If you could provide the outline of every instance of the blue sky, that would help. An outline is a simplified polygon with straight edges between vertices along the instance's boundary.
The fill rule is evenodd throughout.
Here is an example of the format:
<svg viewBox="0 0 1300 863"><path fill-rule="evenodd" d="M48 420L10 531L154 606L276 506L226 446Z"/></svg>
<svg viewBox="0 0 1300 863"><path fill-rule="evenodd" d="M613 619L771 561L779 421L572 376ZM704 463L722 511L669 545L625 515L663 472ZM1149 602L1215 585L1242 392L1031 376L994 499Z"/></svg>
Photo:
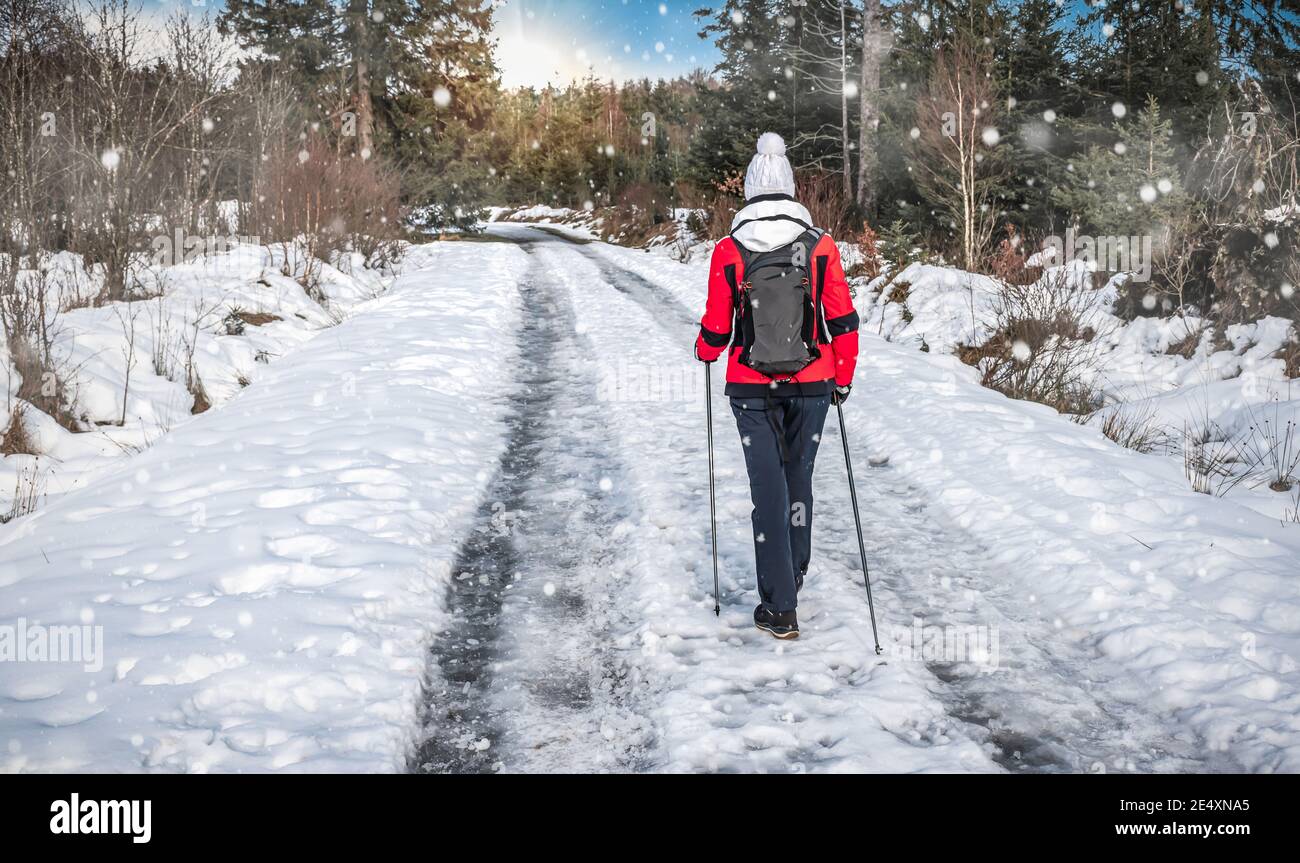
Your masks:
<svg viewBox="0 0 1300 863"><path fill-rule="evenodd" d="M672 78L698 67L712 68L718 57L712 44L698 39L698 24L691 13L696 9L712 5L708 0L506 0L497 0L495 13L498 60L506 86L530 85L539 87L548 82L564 83L587 74L619 81L631 78ZM208 12L214 19L224 6L223 0L144 0L144 7L159 23L177 6L198 15Z"/></svg>
<svg viewBox="0 0 1300 863"><path fill-rule="evenodd" d="M506 0L496 10L496 34L499 41L498 58L506 85L533 84L566 81L589 70L598 77L619 80L642 77L671 78L701 66L711 69L718 59L713 45L697 38L698 24L691 12L709 3L691 0Z"/></svg>

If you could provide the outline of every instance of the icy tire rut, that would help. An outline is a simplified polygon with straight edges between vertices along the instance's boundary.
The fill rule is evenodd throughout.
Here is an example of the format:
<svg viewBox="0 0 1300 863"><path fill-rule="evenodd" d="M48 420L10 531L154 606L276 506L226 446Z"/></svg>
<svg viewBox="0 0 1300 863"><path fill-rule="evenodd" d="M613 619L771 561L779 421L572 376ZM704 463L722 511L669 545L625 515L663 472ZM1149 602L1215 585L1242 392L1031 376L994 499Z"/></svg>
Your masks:
<svg viewBox="0 0 1300 863"><path fill-rule="evenodd" d="M615 603L614 529L632 519L631 503L613 490L625 488L620 466L590 395L596 385L590 374L590 348L574 330L571 301L536 262L521 286L523 313L518 341L519 391L513 394L507 444L473 531L457 553L446 602L454 624L433 643L422 714L422 740L409 765L414 772L443 773L630 770L638 767L645 731L626 705L625 668L609 645L607 622Z"/></svg>

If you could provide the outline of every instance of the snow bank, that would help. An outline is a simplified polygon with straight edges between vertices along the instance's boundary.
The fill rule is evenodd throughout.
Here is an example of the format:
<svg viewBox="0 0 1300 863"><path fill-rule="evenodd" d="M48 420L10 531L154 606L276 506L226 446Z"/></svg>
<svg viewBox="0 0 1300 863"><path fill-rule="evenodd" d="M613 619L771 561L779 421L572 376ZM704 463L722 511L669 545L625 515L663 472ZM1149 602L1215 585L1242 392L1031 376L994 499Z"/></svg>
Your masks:
<svg viewBox="0 0 1300 863"><path fill-rule="evenodd" d="M1090 289L1086 264L1074 261L1069 267L1048 267L1035 284L1022 289L1031 303L1035 292L1048 292L1062 278L1081 291L1069 305L1097 336L1087 364L1079 369L1082 381L1098 391L1106 406L1088 421L1099 429L1115 412L1150 430L1159 452L1182 462L1184 430L1238 447L1254 433L1258 447L1271 447L1274 429L1285 435L1287 421L1300 423L1300 388L1285 376L1285 362L1275 354L1300 333L1293 321L1275 317L1229 326L1219 335L1196 317L1138 318L1127 322L1112 313L1121 277L1117 276L1098 288ZM898 344L944 354L989 340L997 324L1000 286L992 277L941 266L914 263L894 275L878 277L864 287L858 304L865 305L862 329ZM1275 518L1296 518L1297 496L1269 491L1256 475L1231 490L1241 502ZM1250 457L1243 451L1232 470L1249 472ZM1190 336L1200 339L1189 355L1183 355L1180 343ZM1266 433L1257 427L1266 413L1272 428ZM1296 432L1293 447L1300 447L1300 432Z"/></svg>
<svg viewBox="0 0 1300 863"><path fill-rule="evenodd" d="M253 384L138 455L35 514L0 528L0 627L78 626L103 636L103 653L80 662L0 661L0 764L8 771L400 770L411 737L429 637L442 623L445 584L455 552L503 445L502 406L486 383L508 374L500 339L516 322L521 251L506 245L446 243L411 248L402 275L386 295L358 306L355 315L260 372ZM287 319L310 313L289 285L270 277L262 307ZM213 335L214 356L232 348ZM256 344L236 349L251 364Z"/></svg>
<svg viewBox="0 0 1300 863"><path fill-rule="evenodd" d="M187 381L187 366L192 365L204 402L220 406L261 377L269 365L329 328L358 304L381 294L393 276L364 268L356 254L338 258L339 267L319 263L319 291L328 308L308 296L297 280L280 274L286 260L284 247L236 245L232 250L169 267L137 268L131 279L154 298L91 307L90 301L103 289L102 266L86 267L80 256L60 252L47 260L47 301L63 310L56 319L53 352L58 373L73 393L72 413L82 427L77 434L66 430L28 403L23 408L27 424L37 437L39 461L12 457L0 461L0 488L9 493L19 472L32 463L39 467L46 502L84 484L118 457L135 453L191 418L197 402ZM7 425L16 403L19 375L11 371L0 385L8 408L0 424ZM7 347L0 347L0 361L7 369L11 362ZM35 272L24 271L21 277L36 280Z"/></svg>

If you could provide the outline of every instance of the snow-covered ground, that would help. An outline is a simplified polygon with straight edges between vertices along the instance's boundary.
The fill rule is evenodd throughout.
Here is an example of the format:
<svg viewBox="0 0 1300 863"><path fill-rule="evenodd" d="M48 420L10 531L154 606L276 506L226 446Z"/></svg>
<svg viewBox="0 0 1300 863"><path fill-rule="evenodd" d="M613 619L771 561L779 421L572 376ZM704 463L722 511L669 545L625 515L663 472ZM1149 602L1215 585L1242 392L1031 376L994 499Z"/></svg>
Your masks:
<svg viewBox="0 0 1300 863"><path fill-rule="evenodd" d="M1277 316L1229 326L1220 334L1207 322L1195 317L1140 317L1129 322L1113 315L1118 277L1094 289L1081 289L1069 306L1097 335L1080 370L1081 379L1096 390L1106 404L1088 422L1099 429L1111 414L1120 414L1127 425L1143 428L1149 446L1181 466L1190 439L1204 439L1210 449L1234 460L1223 468L1236 474L1251 473L1257 453L1289 451L1291 468L1300 462L1300 383L1289 377L1278 351L1300 339L1300 324ZM863 329L899 344L943 354L984 343L993 333L1000 286L992 277L919 262L863 286L859 300L864 312ZM1280 492L1268 488L1270 477L1267 464L1242 481L1212 476L1208 482L1243 504L1279 520L1300 521L1300 484ZM1088 285L1082 263L1047 269L1036 288L1045 293L1062 278L1077 286ZM1185 353L1171 350L1190 337L1195 348Z"/></svg>
<svg viewBox="0 0 1300 863"><path fill-rule="evenodd" d="M102 634L102 654L76 662L0 661L0 763L8 770L367 770L399 768L412 735L429 637L440 624L449 565L502 445L504 404L491 398L490 381L505 377L518 304L512 281L523 254L510 245L443 243L411 248L402 275L387 293L356 308L353 316L266 369L242 392L33 514L0 528L0 626L24 626L35 644L45 639L38 627L71 626Z"/></svg>
<svg viewBox="0 0 1300 863"><path fill-rule="evenodd" d="M0 528L0 607L30 624L103 625L103 670L44 662L0 662L0 737L6 769L236 770L1065 771L1300 770L1300 529L1226 499L1192 493L1175 459L1130 451L1040 405L1010 400L979 385L977 372L937 349L927 353L865 325L858 379L845 411L885 654L874 654L836 420L829 419L818 465L814 562L800 602L801 640L781 643L753 630L752 544L743 458L718 380L713 381L723 615L713 617L701 367L691 359L708 258L673 259L502 222L492 232L520 244L447 242L414 249L393 289L269 368L239 395L36 514Z"/></svg>

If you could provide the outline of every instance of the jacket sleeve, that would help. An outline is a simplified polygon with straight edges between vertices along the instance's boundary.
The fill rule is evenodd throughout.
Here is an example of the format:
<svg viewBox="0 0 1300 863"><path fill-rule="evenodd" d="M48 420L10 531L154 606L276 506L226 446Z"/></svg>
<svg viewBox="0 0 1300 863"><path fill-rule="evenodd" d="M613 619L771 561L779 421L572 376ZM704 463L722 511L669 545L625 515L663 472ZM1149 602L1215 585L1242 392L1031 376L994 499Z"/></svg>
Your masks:
<svg viewBox="0 0 1300 863"><path fill-rule="evenodd" d="M730 340L733 318L733 299L730 285L726 277L726 266L733 263L726 260L730 257L724 250L725 242L715 246L711 257L706 305L695 347L697 358L707 362L715 361L725 350Z"/></svg>
<svg viewBox="0 0 1300 863"><path fill-rule="evenodd" d="M838 386L846 386L852 384L859 348L858 328L859 317L853 304L837 247L828 235L823 242L828 259L821 291L821 299L826 327L835 359L835 381Z"/></svg>

